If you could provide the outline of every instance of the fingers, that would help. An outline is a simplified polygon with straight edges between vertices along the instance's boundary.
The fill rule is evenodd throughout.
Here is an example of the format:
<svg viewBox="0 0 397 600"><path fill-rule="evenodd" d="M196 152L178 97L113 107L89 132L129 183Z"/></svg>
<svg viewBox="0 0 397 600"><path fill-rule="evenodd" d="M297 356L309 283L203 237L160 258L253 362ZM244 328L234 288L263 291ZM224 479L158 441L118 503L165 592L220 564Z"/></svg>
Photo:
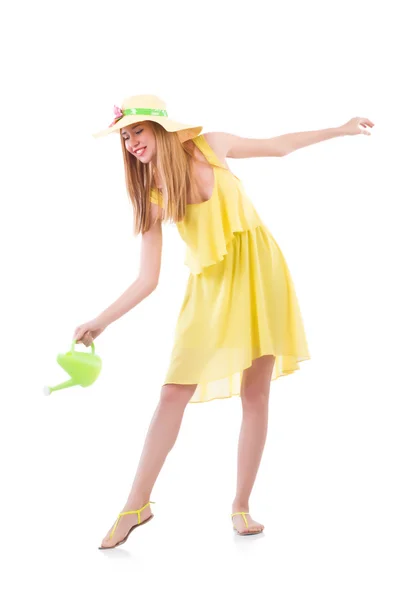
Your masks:
<svg viewBox="0 0 397 600"><path fill-rule="evenodd" d="M363 127L361 129L361 133L365 135L371 135L371 131L367 128Z"/></svg>
<svg viewBox="0 0 397 600"><path fill-rule="evenodd" d="M80 326L76 328L73 335L73 340L75 340L77 344L78 342L82 336L81 335L82 331L82 327Z"/></svg>
<svg viewBox="0 0 397 600"><path fill-rule="evenodd" d="M365 134L366 135L371 135L370 127L371 129L374 125L374 123L367 118L358 118L358 123L361 133Z"/></svg>
<svg viewBox="0 0 397 600"><path fill-rule="evenodd" d="M370 119L363 117L356 117L351 121L356 120L359 124L364 125L368 125L369 127L373 127L374 125L374 124Z"/></svg>
<svg viewBox="0 0 397 600"><path fill-rule="evenodd" d="M91 346L91 345L93 342L93 338L91 332L86 332L82 338L81 341L86 347Z"/></svg>
<svg viewBox="0 0 397 600"><path fill-rule="evenodd" d="M93 339L94 339L92 334L90 331L86 331L82 336L80 331L80 334L78 329L77 329L74 335L74 340L76 340L76 344L83 343L86 347L91 346L92 342L93 344Z"/></svg>

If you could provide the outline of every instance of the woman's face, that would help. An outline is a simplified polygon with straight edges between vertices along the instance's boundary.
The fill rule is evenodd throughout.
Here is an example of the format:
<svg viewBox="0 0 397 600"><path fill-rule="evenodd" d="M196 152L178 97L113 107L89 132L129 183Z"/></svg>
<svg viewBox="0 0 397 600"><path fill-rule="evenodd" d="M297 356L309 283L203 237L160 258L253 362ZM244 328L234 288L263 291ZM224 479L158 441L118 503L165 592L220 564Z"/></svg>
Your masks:
<svg viewBox="0 0 397 600"><path fill-rule="evenodd" d="M132 124L122 128L121 130L121 134L124 140L126 149L141 162L146 163L150 162L155 156L156 146L154 134L149 122L145 122Z"/></svg>

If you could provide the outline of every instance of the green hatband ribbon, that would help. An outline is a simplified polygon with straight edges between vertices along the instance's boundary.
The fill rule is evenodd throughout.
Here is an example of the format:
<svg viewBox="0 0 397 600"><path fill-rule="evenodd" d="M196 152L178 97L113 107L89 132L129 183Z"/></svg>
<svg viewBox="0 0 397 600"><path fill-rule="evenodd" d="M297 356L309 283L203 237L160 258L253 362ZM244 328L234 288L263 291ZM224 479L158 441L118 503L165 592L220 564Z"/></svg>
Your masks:
<svg viewBox="0 0 397 600"><path fill-rule="evenodd" d="M167 111L162 109L139 108L125 108L127 109L122 109L123 115L144 115L159 116L163 116L167 117L168 115Z"/></svg>

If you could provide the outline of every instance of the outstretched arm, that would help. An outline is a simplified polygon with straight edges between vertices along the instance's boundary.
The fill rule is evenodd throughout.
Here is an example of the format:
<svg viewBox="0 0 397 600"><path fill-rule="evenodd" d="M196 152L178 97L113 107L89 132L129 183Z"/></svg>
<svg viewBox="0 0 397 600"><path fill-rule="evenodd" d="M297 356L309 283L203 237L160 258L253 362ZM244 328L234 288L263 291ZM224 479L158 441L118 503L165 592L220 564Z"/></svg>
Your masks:
<svg viewBox="0 0 397 600"><path fill-rule="evenodd" d="M151 208L151 227L146 233L142 234L141 252L140 261L140 270L137 278L125 292L110 306L97 317L96 321L102 327L106 327L129 311L153 292L156 288L158 283L161 267L162 245L162 228L160 220L155 220L155 212L159 209L154 204Z"/></svg>
<svg viewBox="0 0 397 600"><path fill-rule="evenodd" d="M152 293L157 286L161 267L162 239L162 235L161 220L157 218L159 215L159 207L152 203L151 208L151 222L149 230L142 235L140 270L137 278L119 298L96 318L81 325L76 328L72 339L79 343L84 343L85 346L90 346L95 338L103 332L109 324L118 319Z"/></svg>
<svg viewBox="0 0 397 600"><path fill-rule="evenodd" d="M366 118L354 117L342 126L319 130L290 133L266 139L257 139L240 137L232 134L220 132L213 132L205 134L208 141L215 151L220 157L240 158L259 157L279 157L284 156L298 149L323 141L340 136L362 134L370 135L370 130L375 124Z"/></svg>

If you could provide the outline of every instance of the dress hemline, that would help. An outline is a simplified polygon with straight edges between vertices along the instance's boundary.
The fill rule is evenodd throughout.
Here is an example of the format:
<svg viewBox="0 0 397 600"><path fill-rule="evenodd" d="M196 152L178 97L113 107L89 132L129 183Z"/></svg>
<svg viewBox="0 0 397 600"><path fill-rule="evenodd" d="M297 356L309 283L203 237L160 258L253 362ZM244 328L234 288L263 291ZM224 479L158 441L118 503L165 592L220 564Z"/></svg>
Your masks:
<svg viewBox="0 0 397 600"><path fill-rule="evenodd" d="M296 359L297 365L296 369L289 370L285 370L271 378L271 381L275 381L280 378L284 376L290 375L300 370L299 364L298 363L306 361L311 360L311 356L309 354L308 356L302 357ZM219 396L217 395L204 400L189 401L188 404L201 404L210 402L216 400L221 400L241 396L241 391L235 393L231 393L225 396ZM240 387L241 385L241 380L242 372L251 366L253 362L257 358L271 354L272 353L266 353L259 356L251 360L250 364L235 372L229 375L228 374L220 377L221 379L231 378L238 373L240 376ZM204 385L212 382L184 382L184 383L173 381L165 381L162 385L172 384L183 385ZM277 356L273 354L273 356Z"/></svg>

